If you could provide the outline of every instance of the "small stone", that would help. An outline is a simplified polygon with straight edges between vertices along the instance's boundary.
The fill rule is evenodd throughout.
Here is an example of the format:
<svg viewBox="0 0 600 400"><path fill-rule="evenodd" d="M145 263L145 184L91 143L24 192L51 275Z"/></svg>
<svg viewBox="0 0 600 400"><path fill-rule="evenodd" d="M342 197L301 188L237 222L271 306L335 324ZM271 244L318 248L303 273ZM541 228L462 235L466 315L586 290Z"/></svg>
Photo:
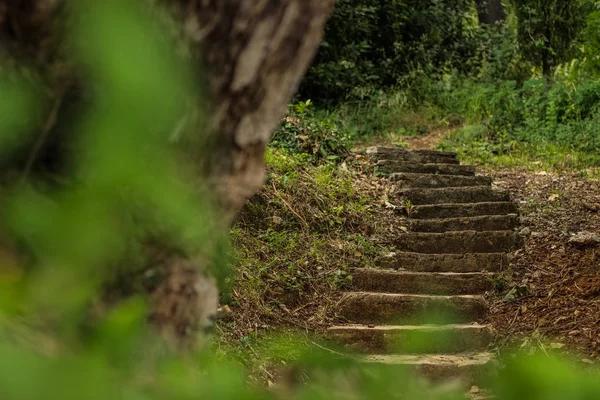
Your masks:
<svg viewBox="0 0 600 400"><path fill-rule="evenodd" d="M217 311L217 319L222 320L228 320L232 318L233 317L233 313L231 309L228 305L224 305L226 306L220 307Z"/></svg>
<svg viewBox="0 0 600 400"><path fill-rule="evenodd" d="M479 394L480 392L480 388L477 386L472 386L470 390L470 393L473 394Z"/></svg>
<svg viewBox="0 0 600 400"><path fill-rule="evenodd" d="M591 203L583 201L582 204L585 209L589 211L597 212L600 211L600 204L595 203Z"/></svg>
<svg viewBox="0 0 600 400"><path fill-rule="evenodd" d="M590 232L583 231L576 234L569 239L569 243L576 245L583 246L596 246L600 244L600 235Z"/></svg>
<svg viewBox="0 0 600 400"><path fill-rule="evenodd" d="M272 219L273 223L277 225L279 225L283 223L283 219L281 217L277 216L273 216Z"/></svg>

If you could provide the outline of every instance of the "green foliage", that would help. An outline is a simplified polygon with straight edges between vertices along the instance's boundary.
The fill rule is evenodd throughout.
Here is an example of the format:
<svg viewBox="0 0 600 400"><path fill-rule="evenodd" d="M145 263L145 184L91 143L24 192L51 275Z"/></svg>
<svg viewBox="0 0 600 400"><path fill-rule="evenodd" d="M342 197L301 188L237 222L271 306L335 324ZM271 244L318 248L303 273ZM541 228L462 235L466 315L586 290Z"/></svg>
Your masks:
<svg viewBox="0 0 600 400"><path fill-rule="evenodd" d="M288 114L280 123L272 138L271 146L284 149L296 153L308 154L316 163L323 162L330 162L335 163L341 161L348 153L349 137L340 131L332 119L312 115L311 109L312 103L310 99L290 106Z"/></svg>
<svg viewBox="0 0 600 400"><path fill-rule="evenodd" d="M406 73L415 70L422 70L432 74L437 68L449 66L465 70L471 67L468 61L475 52L477 45L476 23L471 12L471 2L466 0L391 0L337 0L335 10L326 27L326 35L313 67L309 72L301 87L301 96L320 101L367 97L379 88L399 84Z"/></svg>
<svg viewBox="0 0 600 400"><path fill-rule="evenodd" d="M590 2L586 0L514 0L513 4L518 23L518 39L524 56L537 66L541 67L544 75L550 77L551 72L561 63L570 59L575 50L571 44L580 37L582 31L585 27L586 18L590 10Z"/></svg>

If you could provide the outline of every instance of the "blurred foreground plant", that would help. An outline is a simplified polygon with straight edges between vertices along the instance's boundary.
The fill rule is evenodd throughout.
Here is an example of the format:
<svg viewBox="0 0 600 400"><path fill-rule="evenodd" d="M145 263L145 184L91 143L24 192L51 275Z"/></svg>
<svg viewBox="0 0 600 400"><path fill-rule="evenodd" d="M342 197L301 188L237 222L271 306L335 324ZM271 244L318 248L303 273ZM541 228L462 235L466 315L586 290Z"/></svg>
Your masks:
<svg viewBox="0 0 600 400"><path fill-rule="evenodd" d="M173 131L193 94L190 73L172 52L172 47L141 14L124 2L110 1L97 2L85 1L74 7L75 23L69 33L79 74L91 82L91 98L80 115L72 115L63 133L74 140L70 151L49 151L55 169L39 169L40 150L60 117L51 111L46 123L39 122L41 91L30 73L17 69L0 84L0 150L7 161L25 147L25 163L10 163L2 171L2 252L0 260L0 399L180 399L203 398L257 399L277 397L277 393L245 386L244 372L226 360L216 358L211 352L191 353L185 357L162 351L161 344L146 327L148 308L155 310L149 320L173 312L172 303L155 303L160 296L186 287L184 282L169 280L161 293L161 271L151 266L175 254L210 259L226 252L217 214L186 160L180 129ZM298 367L309 371L310 383L297 387L281 388L281 397L304 399L354 398L458 398L455 391L433 392L399 368L358 365L336 354L313 347L297 356ZM508 379L499 383L509 398L542 398L545 388L532 385L527 376L542 378L566 376L570 380L563 391L575 398L598 392L595 383L559 364L543 372L520 368L518 376L508 374ZM58 109L65 93L52 93L48 110ZM178 278L186 279L186 265L176 265L182 273ZM220 272L225 263L221 260L214 264ZM294 348L293 339L283 344ZM271 351L282 349L278 343Z"/></svg>

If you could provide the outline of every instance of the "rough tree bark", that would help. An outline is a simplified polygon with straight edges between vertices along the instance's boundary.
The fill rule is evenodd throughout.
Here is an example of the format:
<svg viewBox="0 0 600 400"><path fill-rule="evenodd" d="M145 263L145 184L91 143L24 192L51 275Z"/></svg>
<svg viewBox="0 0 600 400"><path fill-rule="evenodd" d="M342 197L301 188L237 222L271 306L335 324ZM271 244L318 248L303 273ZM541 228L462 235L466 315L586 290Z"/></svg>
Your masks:
<svg viewBox="0 0 600 400"><path fill-rule="evenodd" d="M199 50L205 63L213 101L212 125L215 139L208 168L201 172L212 184L223 213L223 229L226 229L242 206L262 185L265 177L263 156L272 133L310 64L322 37L324 23L333 5L333 0L165 0L166 5L178 7L177 17L187 36ZM183 347L194 345L199 331L213 323L218 304L218 295L214 280L203 273L204 263L201 258L166 255L160 260L165 274L163 281L153 290L150 322L166 337ZM27 49L38 58L52 59L56 47L44 45L51 36L53 19L64 0L24 0L18 1L0 0L0 35L10 36L12 44Z"/></svg>

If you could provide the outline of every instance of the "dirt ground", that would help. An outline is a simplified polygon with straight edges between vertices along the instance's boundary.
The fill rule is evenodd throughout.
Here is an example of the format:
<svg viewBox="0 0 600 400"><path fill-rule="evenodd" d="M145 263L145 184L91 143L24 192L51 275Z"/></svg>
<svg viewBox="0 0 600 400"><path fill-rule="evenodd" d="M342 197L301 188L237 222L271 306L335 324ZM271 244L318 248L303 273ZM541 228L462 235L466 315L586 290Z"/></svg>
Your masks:
<svg viewBox="0 0 600 400"><path fill-rule="evenodd" d="M572 352L589 363L598 358L600 349L600 245L579 245L570 243L570 239L579 232L600 233L600 182L585 178L575 173L563 173L533 172L522 169L501 171L484 171L494 177L496 185L510 190L512 198L520 204L522 225L521 232L526 238L526 247L515 254L510 266L496 282L497 292L491 296L491 320L501 339L499 345L516 344L523 348L545 351L549 347L554 350Z"/></svg>

